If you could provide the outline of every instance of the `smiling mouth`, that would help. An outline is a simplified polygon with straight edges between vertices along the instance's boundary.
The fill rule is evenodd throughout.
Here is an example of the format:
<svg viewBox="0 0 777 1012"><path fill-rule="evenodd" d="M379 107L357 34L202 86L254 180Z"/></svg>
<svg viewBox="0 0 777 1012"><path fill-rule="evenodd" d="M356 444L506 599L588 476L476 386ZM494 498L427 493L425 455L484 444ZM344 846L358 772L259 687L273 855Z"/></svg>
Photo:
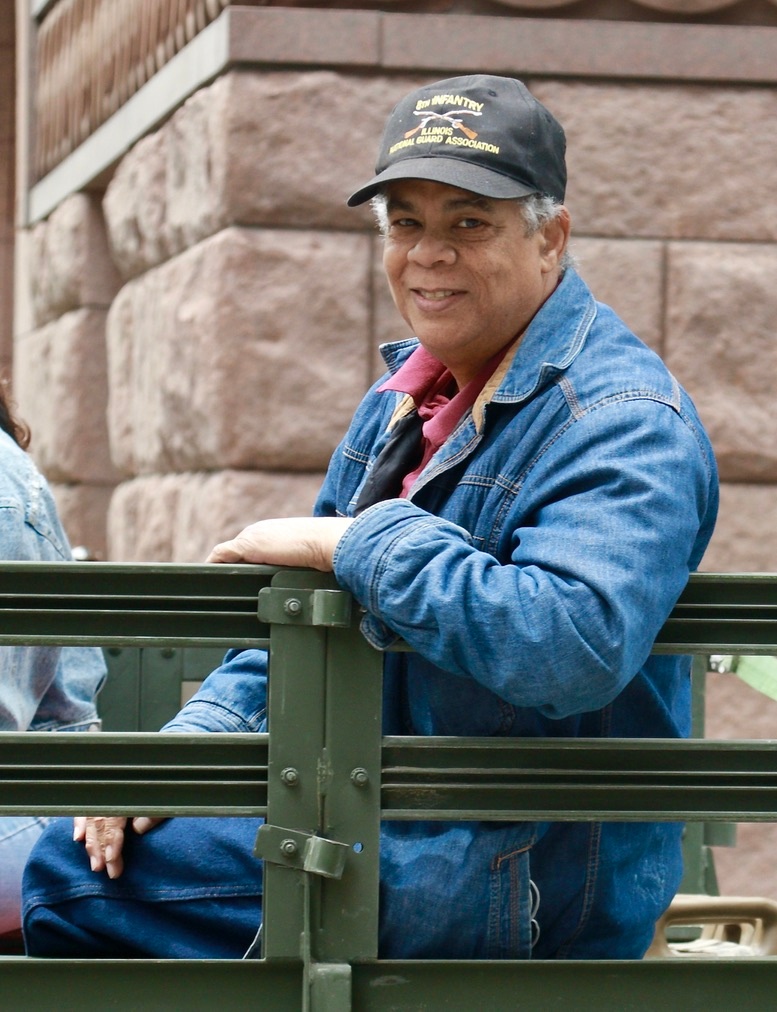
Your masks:
<svg viewBox="0 0 777 1012"><path fill-rule="evenodd" d="M457 294L455 290L446 289L444 290L428 290L417 288L419 289L415 289L418 295L427 300L434 301L441 301Z"/></svg>

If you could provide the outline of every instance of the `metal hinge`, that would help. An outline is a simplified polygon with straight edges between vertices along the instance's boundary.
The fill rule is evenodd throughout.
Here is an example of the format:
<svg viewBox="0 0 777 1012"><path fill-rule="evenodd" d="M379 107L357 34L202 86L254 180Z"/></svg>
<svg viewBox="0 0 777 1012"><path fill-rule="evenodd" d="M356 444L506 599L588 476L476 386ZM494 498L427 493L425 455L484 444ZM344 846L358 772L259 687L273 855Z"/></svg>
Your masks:
<svg viewBox="0 0 777 1012"><path fill-rule="evenodd" d="M350 847L346 844L331 840L312 834L265 824L260 827L254 846L254 855L268 862L300 870L325 877L337 879L341 878L345 868L345 863Z"/></svg>
<svg viewBox="0 0 777 1012"><path fill-rule="evenodd" d="M351 595L345 591L333 589L304 589L298 588L264 587L258 593L258 616L260 621L272 624L291 624L333 627L349 627L351 623L352 599Z"/></svg>

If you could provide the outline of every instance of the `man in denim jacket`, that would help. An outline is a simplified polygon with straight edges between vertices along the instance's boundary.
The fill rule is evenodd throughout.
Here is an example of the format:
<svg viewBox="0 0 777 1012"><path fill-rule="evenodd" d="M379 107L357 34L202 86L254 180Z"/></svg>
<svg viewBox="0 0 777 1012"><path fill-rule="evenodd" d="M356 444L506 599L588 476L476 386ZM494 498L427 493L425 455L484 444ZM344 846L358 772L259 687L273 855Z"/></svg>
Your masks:
<svg viewBox="0 0 777 1012"><path fill-rule="evenodd" d="M515 80L479 75L438 82L403 98L388 120L374 177L348 200L353 205L372 199L385 239L384 266L396 304L416 337L382 348L390 372L369 391L332 460L312 518L261 521L212 551L211 561L285 564L330 570L366 609L362 631L379 648L403 637L415 652L386 654L383 725L387 734L572 737L681 737L690 732L689 658L650 655L652 643L709 542L717 509L717 474L712 450L691 401L662 363L607 307L597 302L569 262L564 134L556 120ZM381 956L404 958L639 958L682 877L678 824L384 823L381 844ZM30 952L41 955L239 956L251 942L261 901L261 866L250 856L257 824L251 819L221 820L78 819L75 846L62 828L45 836L28 868L25 926ZM266 656L250 650L232 652L165 730L264 730Z"/></svg>

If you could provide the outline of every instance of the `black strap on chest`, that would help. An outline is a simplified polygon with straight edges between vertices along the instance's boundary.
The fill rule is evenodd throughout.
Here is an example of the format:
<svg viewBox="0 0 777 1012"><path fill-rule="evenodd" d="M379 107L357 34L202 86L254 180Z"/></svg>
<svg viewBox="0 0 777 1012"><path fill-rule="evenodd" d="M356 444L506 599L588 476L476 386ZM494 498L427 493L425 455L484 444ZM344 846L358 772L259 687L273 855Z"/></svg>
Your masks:
<svg viewBox="0 0 777 1012"><path fill-rule="evenodd" d="M354 512L355 516L371 505L384 500L397 497L401 493L403 479L416 468L421 460L423 443L421 430L423 422L417 411L413 410L397 422L388 441L377 457L359 495Z"/></svg>

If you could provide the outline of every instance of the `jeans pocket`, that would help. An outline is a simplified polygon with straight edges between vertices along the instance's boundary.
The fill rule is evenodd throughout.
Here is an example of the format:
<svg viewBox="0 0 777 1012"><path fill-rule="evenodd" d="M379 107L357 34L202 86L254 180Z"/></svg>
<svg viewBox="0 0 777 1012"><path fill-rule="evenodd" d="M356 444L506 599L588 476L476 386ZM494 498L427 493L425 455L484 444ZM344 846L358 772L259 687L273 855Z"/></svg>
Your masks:
<svg viewBox="0 0 777 1012"><path fill-rule="evenodd" d="M530 844L524 847L495 855L491 869L488 950L488 959L529 959L537 930L535 918L539 901L539 895L530 877Z"/></svg>

